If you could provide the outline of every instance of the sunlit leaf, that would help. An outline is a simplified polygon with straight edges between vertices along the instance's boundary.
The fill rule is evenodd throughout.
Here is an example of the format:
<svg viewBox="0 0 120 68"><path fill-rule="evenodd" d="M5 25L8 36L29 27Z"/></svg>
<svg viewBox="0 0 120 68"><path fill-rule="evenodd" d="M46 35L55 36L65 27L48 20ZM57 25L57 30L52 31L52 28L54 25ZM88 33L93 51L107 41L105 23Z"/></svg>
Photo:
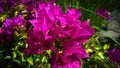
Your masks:
<svg viewBox="0 0 120 68"><path fill-rule="evenodd" d="M31 56L27 58L28 63L31 65L33 65L33 60L32 56Z"/></svg>

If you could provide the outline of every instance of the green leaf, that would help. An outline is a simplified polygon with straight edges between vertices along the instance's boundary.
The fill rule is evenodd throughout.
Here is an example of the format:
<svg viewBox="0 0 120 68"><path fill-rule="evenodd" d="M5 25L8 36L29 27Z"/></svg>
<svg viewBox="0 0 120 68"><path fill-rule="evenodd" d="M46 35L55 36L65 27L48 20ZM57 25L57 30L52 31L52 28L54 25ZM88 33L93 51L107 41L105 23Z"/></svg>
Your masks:
<svg viewBox="0 0 120 68"><path fill-rule="evenodd" d="M42 59L42 63L44 63L46 59L46 57L45 55Z"/></svg>
<svg viewBox="0 0 120 68"><path fill-rule="evenodd" d="M25 62L26 61L24 57L24 54L23 53L19 54L21 55L22 61L23 62Z"/></svg>
<svg viewBox="0 0 120 68"><path fill-rule="evenodd" d="M17 56L15 51L13 51L13 59L17 58L15 57Z"/></svg>
<svg viewBox="0 0 120 68"><path fill-rule="evenodd" d="M105 44L103 48L105 50L109 49L110 46L107 44Z"/></svg>
<svg viewBox="0 0 120 68"><path fill-rule="evenodd" d="M20 60L12 60L15 62L19 64L20 66L21 64Z"/></svg>
<svg viewBox="0 0 120 68"><path fill-rule="evenodd" d="M28 63L31 65L33 65L33 60L32 56L31 56L27 58Z"/></svg>

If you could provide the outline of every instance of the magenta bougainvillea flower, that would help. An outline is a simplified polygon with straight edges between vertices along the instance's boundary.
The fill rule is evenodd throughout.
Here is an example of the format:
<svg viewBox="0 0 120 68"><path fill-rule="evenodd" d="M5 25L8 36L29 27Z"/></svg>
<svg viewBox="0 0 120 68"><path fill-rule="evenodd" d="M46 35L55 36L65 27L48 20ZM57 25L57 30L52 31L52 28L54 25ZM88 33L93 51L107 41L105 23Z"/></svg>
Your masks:
<svg viewBox="0 0 120 68"><path fill-rule="evenodd" d="M0 0L0 5L2 8L6 8L6 7L10 8L14 8L16 0Z"/></svg>
<svg viewBox="0 0 120 68"><path fill-rule="evenodd" d="M86 49L82 46L81 45L80 43L72 40L67 40L69 41L64 41L62 42L63 44L62 43L63 47L63 54L68 55L72 55L73 54L77 56L75 57L81 58L85 58L89 57L85 50Z"/></svg>
<svg viewBox="0 0 120 68"><path fill-rule="evenodd" d="M0 13L4 12L3 11L3 8L1 6L0 8Z"/></svg>
<svg viewBox="0 0 120 68"><path fill-rule="evenodd" d="M70 55L68 56L63 54L59 54L57 51L56 54L52 56L51 60L52 66L52 68L79 68L81 63L78 57L77 59L75 55Z"/></svg>
<svg viewBox="0 0 120 68"><path fill-rule="evenodd" d="M108 20L111 19L111 15L110 17L109 13L107 9L100 9L95 12L102 17L103 17Z"/></svg>
<svg viewBox="0 0 120 68"><path fill-rule="evenodd" d="M0 43L4 43L6 41L11 41L9 40L13 39L13 30L11 28L7 28L3 27L1 28L0 29Z"/></svg>
<svg viewBox="0 0 120 68"><path fill-rule="evenodd" d="M23 6L24 4L24 6L28 12L32 11L35 6L35 5L37 1L38 0L20 0L20 2Z"/></svg>
<svg viewBox="0 0 120 68"><path fill-rule="evenodd" d="M21 3L25 5L28 4L32 3L34 1L32 0L20 0Z"/></svg>
<svg viewBox="0 0 120 68"><path fill-rule="evenodd" d="M24 28L26 24L25 25L24 18L20 16L15 16L17 17L10 18L6 18L4 22L3 23L3 27L0 28L0 42L3 43L3 42L8 41L12 39L13 39L14 30L16 29L20 29L18 28L23 29Z"/></svg>
<svg viewBox="0 0 120 68"><path fill-rule="evenodd" d="M26 24L25 25L24 18L20 16L17 16L13 18L6 18L6 20L4 22L4 27L8 27L11 28L9 27L14 28L15 27L20 28L24 28Z"/></svg>
<svg viewBox="0 0 120 68"><path fill-rule="evenodd" d="M51 39L45 40L45 36L44 35L41 31L35 30L32 30L28 31L28 40L27 38L28 47L22 51L27 54L39 54L44 50L52 49L51 48L51 43L53 43L53 39Z"/></svg>
<svg viewBox="0 0 120 68"><path fill-rule="evenodd" d="M118 64L118 68L120 68L120 50L116 48L111 49L113 50L108 51L108 53L109 57L112 62L117 62Z"/></svg>
<svg viewBox="0 0 120 68"><path fill-rule="evenodd" d="M44 51L47 50L51 50L51 54L52 54L51 60L52 68L79 68L81 63L79 59L84 58L90 57L89 56L86 51L83 45L82 47L82 44L86 42L92 35L94 31L94 29L90 27L89 22L89 20L82 22L79 20L80 16L81 16L80 11L79 9L73 9L69 7L67 8L68 12L66 13L62 12L61 7L52 3L45 3L43 2L39 3L37 8L34 8L34 12L36 13L32 15L36 18L34 19L29 20L33 27L34 28L28 31L28 37L27 39L28 47L22 51L27 54L40 54Z"/></svg>
<svg viewBox="0 0 120 68"><path fill-rule="evenodd" d="M113 48L112 50L108 51L108 55L109 55L111 61L115 62L119 62L120 64L120 58L119 60L120 54L120 50L116 49L118 48Z"/></svg>

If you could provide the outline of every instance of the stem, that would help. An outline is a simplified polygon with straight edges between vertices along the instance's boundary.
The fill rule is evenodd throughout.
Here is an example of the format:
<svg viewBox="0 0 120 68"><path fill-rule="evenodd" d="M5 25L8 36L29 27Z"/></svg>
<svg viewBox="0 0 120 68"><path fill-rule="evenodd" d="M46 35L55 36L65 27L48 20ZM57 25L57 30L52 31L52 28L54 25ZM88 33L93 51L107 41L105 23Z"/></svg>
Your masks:
<svg viewBox="0 0 120 68"><path fill-rule="evenodd" d="M84 10L97 15L95 12L85 8L81 7L79 8L83 10Z"/></svg>
<svg viewBox="0 0 120 68"><path fill-rule="evenodd" d="M80 9L84 10L93 14L97 15L96 12L90 10L82 7L80 7ZM73 6L71 7L75 8L77 7Z"/></svg>
<svg viewBox="0 0 120 68"><path fill-rule="evenodd" d="M119 45L120 45L120 43L107 33L104 32L106 31L101 30L100 31L105 33L105 35L106 35L115 42Z"/></svg>

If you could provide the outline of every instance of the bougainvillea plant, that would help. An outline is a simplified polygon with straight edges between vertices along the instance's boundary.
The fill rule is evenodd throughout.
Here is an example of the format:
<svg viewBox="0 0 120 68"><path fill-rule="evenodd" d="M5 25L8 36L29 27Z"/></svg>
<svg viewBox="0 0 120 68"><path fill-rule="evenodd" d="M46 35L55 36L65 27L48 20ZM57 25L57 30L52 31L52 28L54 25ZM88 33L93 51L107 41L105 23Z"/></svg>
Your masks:
<svg viewBox="0 0 120 68"><path fill-rule="evenodd" d="M63 11L60 5L54 2L56 1L52 0L1 0L0 3L0 15L4 17L0 17L0 61L0 65L3 65L2 68L7 68L11 67L16 68L17 65L15 66L14 62L19 64L21 66L20 68L22 68L22 65L27 67L25 67L26 68L37 68L35 67L41 68L45 61L46 60L48 61L49 68L78 68L82 67L82 60L85 58L90 58L91 56L88 52L85 46L86 44L93 35L95 33L95 29L91 26L90 21L90 19L82 20L81 21L82 15L82 10L86 10L87 9L77 8L72 8L72 6L65 6L67 11ZM119 56L119 50L115 49L108 51L108 57L109 55L111 61L116 62L118 63L118 67L120 67ZM100 9L93 13L106 19L107 20L111 19L111 15L110 17L106 9ZM38 58L36 60L36 57L38 57L38 54L40 56L38 60ZM27 66L26 65L26 64L31 64L31 67L29 65ZM47 56L47 60L46 57L45 60L43 58ZM36 65L34 65L34 62L36 62ZM34 59L31 59L31 55L32 57ZM43 68L47 68L45 67L43 66ZM33 55L37 55L37 56L35 56ZM93 49L94 51L94 46ZM2 59L1 57L2 54ZM7 63L5 62L8 61Z"/></svg>
<svg viewBox="0 0 120 68"><path fill-rule="evenodd" d="M62 12L62 11L60 7L61 6L55 5L52 3L47 3L41 2L43 3L38 3L38 7L36 8L34 8L35 14L33 15L35 18L36 19L29 20L33 27L34 28L28 31L28 35L27 40L28 46L23 52L27 54L43 54L41 53L47 50L51 50L51 60L52 68L79 68L81 63L80 60L80 58L88 58L89 56L86 51L83 45L82 47L82 44L88 40L92 35L94 31L94 29L90 27L89 22L89 20L82 22L79 20L81 15L80 10L78 9L73 9L69 7L67 9L67 13Z"/></svg>

